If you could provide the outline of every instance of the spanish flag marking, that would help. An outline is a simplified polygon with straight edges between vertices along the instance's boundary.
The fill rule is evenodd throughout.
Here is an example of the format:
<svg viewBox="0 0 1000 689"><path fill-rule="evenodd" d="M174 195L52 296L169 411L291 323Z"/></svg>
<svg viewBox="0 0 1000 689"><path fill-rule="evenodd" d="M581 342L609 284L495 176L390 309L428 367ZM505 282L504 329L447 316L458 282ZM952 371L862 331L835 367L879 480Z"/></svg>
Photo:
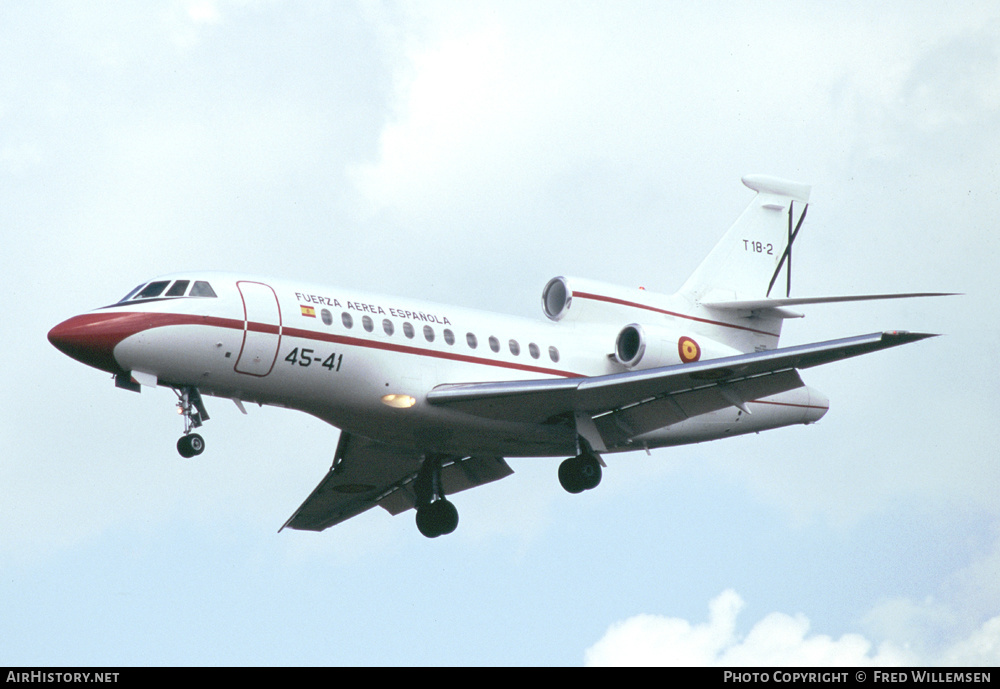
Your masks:
<svg viewBox="0 0 1000 689"><path fill-rule="evenodd" d="M311 306L300 305L301 315L307 317L315 318L316 316L315 308Z"/></svg>
<svg viewBox="0 0 1000 689"><path fill-rule="evenodd" d="M699 361L701 354L700 346L692 339L686 336L682 336L678 342L678 351L680 359L684 363Z"/></svg>

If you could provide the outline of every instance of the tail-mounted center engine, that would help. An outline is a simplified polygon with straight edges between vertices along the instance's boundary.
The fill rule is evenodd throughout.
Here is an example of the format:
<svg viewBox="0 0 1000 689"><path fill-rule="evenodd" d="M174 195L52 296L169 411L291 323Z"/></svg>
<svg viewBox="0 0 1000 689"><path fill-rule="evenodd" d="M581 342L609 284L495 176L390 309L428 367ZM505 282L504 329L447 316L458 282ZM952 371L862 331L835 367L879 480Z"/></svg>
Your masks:
<svg viewBox="0 0 1000 689"><path fill-rule="evenodd" d="M559 321L568 313L572 300L572 291L565 277L556 277L549 281L543 290L542 299L543 311L550 320Z"/></svg>

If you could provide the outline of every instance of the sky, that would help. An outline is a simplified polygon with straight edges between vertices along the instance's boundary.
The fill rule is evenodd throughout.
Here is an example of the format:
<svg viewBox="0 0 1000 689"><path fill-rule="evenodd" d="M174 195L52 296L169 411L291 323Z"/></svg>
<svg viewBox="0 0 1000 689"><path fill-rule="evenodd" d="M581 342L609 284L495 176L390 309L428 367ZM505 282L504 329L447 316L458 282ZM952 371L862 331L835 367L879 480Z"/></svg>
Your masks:
<svg viewBox="0 0 1000 689"><path fill-rule="evenodd" d="M771 3L713 2L324 2L249 0L78 3L49 1L0 4L0 285L3 289L0 440L0 665L1000 665L1000 458L995 446L1000 243L1000 10L994 2ZM753 197L739 177L765 173L812 184L810 212L795 246L792 296L928 291L961 292L960 297L802 307L808 317L785 322L783 345L896 329L940 333L944 336L804 372L805 381L831 398L831 410L820 423L685 447L609 456L601 487L573 497L556 481L557 459L511 459L514 476L454 497L462 519L455 534L430 541L417 534L412 516L373 510L323 533L276 532L329 468L339 431L305 414L209 399L205 455L183 461L173 447L183 428L169 389L127 392L48 345L46 331L69 316L115 301L140 282L173 271L211 269L271 275L540 318L540 289L557 274L671 293L676 290Z"/></svg>

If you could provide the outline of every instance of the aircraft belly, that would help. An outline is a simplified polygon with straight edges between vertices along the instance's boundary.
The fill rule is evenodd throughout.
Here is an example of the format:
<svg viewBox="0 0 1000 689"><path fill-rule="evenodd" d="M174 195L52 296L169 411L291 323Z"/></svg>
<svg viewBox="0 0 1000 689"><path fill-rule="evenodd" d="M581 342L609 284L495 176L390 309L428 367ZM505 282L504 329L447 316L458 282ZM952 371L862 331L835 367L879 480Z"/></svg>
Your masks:
<svg viewBox="0 0 1000 689"><path fill-rule="evenodd" d="M344 405L303 406L302 410L350 433L378 440L396 446L415 450L470 455L529 456L556 456L575 453L576 434L571 426L558 424L548 425L501 421L452 413L419 403L410 409L395 409L373 410L369 413L359 413L357 409Z"/></svg>
<svg viewBox="0 0 1000 689"><path fill-rule="evenodd" d="M367 348L285 336L274 368L265 379L233 374L231 368L227 375L215 376L212 384L204 383L208 395L229 396L302 410L344 430L394 445L422 451L511 456L559 455L575 451L575 435L569 425L525 423L480 418L427 404L424 396L439 374L431 364L421 358ZM403 408L391 407L382 401L386 394L409 395L414 398L414 406Z"/></svg>
<svg viewBox="0 0 1000 689"><path fill-rule="evenodd" d="M655 447L697 443L726 437L758 432L790 425L814 423L825 414L828 408L828 402L822 394L806 385L793 390L751 401L746 404L751 413L747 414L737 408L732 407L690 418L667 427L635 437L630 447L618 448L623 450L640 448L644 446Z"/></svg>

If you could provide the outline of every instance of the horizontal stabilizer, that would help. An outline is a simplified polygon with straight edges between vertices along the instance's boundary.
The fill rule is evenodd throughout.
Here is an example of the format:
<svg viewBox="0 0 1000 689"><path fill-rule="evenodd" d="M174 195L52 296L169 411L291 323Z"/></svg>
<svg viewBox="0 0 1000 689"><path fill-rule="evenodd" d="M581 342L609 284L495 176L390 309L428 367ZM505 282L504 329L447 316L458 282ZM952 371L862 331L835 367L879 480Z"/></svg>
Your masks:
<svg viewBox="0 0 1000 689"><path fill-rule="evenodd" d="M741 180L745 186L759 193L787 198L807 203L811 192L811 186L766 175L753 174L744 176Z"/></svg>
<svg viewBox="0 0 1000 689"><path fill-rule="evenodd" d="M783 307L815 304L850 302L925 297L954 296L959 293L902 293L898 294L858 295L817 297L785 298L702 302L702 306L714 309L725 310L748 310L779 309Z"/></svg>

